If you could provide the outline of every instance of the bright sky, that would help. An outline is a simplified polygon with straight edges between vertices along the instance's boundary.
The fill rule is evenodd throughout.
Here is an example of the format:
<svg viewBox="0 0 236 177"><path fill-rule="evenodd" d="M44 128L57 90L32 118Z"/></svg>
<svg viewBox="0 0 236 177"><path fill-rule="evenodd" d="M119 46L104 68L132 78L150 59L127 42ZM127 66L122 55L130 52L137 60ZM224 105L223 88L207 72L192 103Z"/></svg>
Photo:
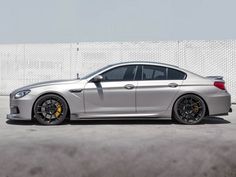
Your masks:
<svg viewBox="0 0 236 177"><path fill-rule="evenodd" d="M120 41L146 41L169 40L211 39L236 39L236 0L0 0L0 43L38 43L65 42Z"/></svg>

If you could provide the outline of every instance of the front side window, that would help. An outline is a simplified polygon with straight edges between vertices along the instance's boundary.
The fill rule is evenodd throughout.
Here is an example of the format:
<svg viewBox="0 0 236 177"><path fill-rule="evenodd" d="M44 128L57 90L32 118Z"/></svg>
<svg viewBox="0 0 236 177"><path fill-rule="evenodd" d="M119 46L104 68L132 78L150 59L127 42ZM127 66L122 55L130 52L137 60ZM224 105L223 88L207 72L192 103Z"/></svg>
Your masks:
<svg viewBox="0 0 236 177"><path fill-rule="evenodd" d="M142 76L142 80L166 80L166 69L165 67L157 66L148 65L144 65L143 68Z"/></svg>
<svg viewBox="0 0 236 177"><path fill-rule="evenodd" d="M103 81L130 81L134 80L135 75L137 66L135 65L129 65L127 66L121 66L110 70L105 72L106 73L101 74L103 77Z"/></svg>

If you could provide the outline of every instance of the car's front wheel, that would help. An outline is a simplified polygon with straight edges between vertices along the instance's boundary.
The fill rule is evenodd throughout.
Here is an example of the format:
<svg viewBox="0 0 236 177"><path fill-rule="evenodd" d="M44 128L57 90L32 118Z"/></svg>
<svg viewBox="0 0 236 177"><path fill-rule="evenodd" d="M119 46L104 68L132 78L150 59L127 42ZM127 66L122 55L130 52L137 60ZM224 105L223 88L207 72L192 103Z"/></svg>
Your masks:
<svg viewBox="0 0 236 177"><path fill-rule="evenodd" d="M188 95L184 95L177 99L177 100L175 103L173 111L174 115L174 119L180 123L187 124L196 124L200 122L204 117L206 112L206 106L203 100L199 96L192 94L186 94Z"/></svg>
<svg viewBox="0 0 236 177"><path fill-rule="evenodd" d="M39 123L45 125L57 125L63 123L66 118L67 114L68 108L66 101L60 96L55 94L46 94L37 99L37 101L35 102L33 110L34 110L34 116Z"/></svg>

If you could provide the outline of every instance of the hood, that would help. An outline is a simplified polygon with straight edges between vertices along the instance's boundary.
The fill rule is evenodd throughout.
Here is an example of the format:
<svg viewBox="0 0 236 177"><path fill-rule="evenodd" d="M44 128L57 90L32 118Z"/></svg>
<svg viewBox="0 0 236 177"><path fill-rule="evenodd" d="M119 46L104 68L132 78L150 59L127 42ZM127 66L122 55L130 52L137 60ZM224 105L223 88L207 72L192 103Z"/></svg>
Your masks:
<svg viewBox="0 0 236 177"><path fill-rule="evenodd" d="M72 84L79 81L78 79L73 79L75 80L57 80L49 81L41 82L25 86L15 90L15 91L12 92L14 93L22 90L26 90L38 87L48 86L55 85L68 84Z"/></svg>

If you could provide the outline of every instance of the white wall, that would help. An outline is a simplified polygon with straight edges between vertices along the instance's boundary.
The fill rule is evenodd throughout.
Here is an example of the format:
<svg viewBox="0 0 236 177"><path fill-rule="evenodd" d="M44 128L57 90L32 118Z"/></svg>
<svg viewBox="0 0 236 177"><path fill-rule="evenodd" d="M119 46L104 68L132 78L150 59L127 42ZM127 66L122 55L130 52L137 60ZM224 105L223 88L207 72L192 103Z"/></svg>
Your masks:
<svg viewBox="0 0 236 177"><path fill-rule="evenodd" d="M232 101L236 103L236 40L227 40L225 41L168 41L146 42L98 42L63 44L20 44L0 45L0 94L3 95L9 94L13 90L24 85L41 81L59 79L66 79L75 78L78 71L81 76L107 64L123 61L131 61L138 60L155 61L177 65L197 73L204 76L211 75L223 75L229 91L232 95Z"/></svg>

